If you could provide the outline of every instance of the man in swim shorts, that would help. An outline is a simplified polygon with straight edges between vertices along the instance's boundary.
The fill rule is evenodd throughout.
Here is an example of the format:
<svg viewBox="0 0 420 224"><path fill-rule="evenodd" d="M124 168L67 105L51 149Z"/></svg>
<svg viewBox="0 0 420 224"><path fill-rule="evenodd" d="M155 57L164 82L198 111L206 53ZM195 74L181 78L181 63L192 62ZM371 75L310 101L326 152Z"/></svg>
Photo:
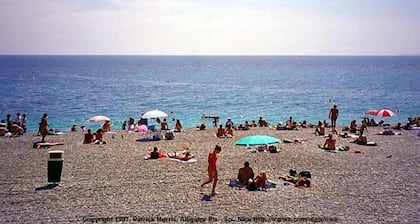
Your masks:
<svg viewBox="0 0 420 224"><path fill-rule="evenodd" d="M339 113L339 111L336 104L335 106L334 104L333 109L332 107L329 114L329 118L331 119L332 130L334 130L336 126L336 121L338 117Z"/></svg>
<svg viewBox="0 0 420 224"><path fill-rule="evenodd" d="M248 165L250 165L249 162L245 162L244 165L244 167L240 168L238 174L238 179L240 183L244 185L248 185L249 180L254 178L254 174L253 169Z"/></svg>
<svg viewBox="0 0 420 224"><path fill-rule="evenodd" d="M327 150L335 150L336 148L336 141L333 137L332 134L329 134L328 137L325 142L322 148L319 144L318 146L319 148Z"/></svg>

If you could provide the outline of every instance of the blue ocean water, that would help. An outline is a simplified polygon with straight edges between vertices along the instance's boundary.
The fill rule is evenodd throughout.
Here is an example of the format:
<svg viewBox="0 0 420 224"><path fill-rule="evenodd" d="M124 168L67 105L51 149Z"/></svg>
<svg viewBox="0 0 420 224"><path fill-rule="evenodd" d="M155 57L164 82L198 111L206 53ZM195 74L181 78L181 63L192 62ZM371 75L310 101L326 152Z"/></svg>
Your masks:
<svg viewBox="0 0 420 224"><path fill-rule="evenodd" d="M388 108L399 113L385 120L390 123L407 122L407 118L420 114L420 56L241 56L0 56L0 82L2 86L0 93L0 116L5 119L8 112L14 117L16 112L27 113L29 120L29 132L36 132L43 113L48 113L50 127L68 131L73 122L95 129L99 124L87 122L88 118L94 115L105 115L110 117L113 129L120 129L122 122L130 117L140 119L140 113L155 109L160 109L170 114L169 120L179 118L185 127L194 127L202 122L201 114L219 115L222 123L230 116L235 123L256 120L261 116L272 124L286 120L290 115L297 121L307 120L308 123L315 123L319 120L328 119L329 109L336 103L340 111L338 124L347 124L353 119L359 119L369 109Z"/></svg>

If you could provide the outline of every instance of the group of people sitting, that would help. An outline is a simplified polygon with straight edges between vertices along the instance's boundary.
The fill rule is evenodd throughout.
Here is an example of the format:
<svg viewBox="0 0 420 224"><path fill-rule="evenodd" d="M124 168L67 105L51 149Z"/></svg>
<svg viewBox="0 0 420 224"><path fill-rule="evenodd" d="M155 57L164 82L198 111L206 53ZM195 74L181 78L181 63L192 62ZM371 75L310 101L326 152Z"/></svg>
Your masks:
<svg viewBox="0 0 420 224"><path fill-rule="evenodd" d="M255 175L253 170L250 166L249 162L245 162L243 167L239 169L238 175L238 179L239 183L246 186L249 191L262 190L266 190L266 183L268 180L266 172L264 171L260 172L255 178L254 175ZM290 169L289 175L283 175L278 178L293 184L297 187L311 187L311 174L307 171L303 171L299 173L294 169Z"/></svg>
<svg viewBox="0 0 420 224"><path fill-rule="evenodd" d="M87 133L84 134L84 137L83 144L107 144L107 140L104 138L103 134L104 132L102 128L100 128L94 133L93 134L90 128L89 130L88 128Z"/></svg>
<svg viewBox="0 0 420 224"><path fill-rule="evenodd" d="M353 120L349 123L351 124L347 127L345 127L344 126L343 131L349 131L351 133L356 134L363 135L366 130L366 132L368 131L367 126L368 126L365 120L362 120L361 125L359 126L357 125L356 120Z"/></svg>
<svg viewBox="0 0 420 224"><path fill-rule="evenodd" d="M296 169L290 169L288 174L280 176L279 179L283 179L285 181L289 182L293 184L297 187L311 187L311 175L309 171L302 171L298 173Z"/></svg>
<svg viewBox="0 0 420 224"><path fill-rule="evenodd" d="M233 126L231 125L227 125L225 129L221 124L217 130L216 135L219 138L233 138L234 136Z"/></svg>
<svg viewBox="0 0 420 224"><path fill-rule="evenodd" d="M160 159L162 154L166 154L169 158L177 159L183 161L188 161L192 159L193 157L193 155L191 153L189 148L187 147L186 146L182 152L178 152L174 151L173 152L165 153L161 152L158 147L155 146L152 152L150 152L150 159Z"/></svg>
<svg viewBox="0 0 420 224"><path fill-rule="evenodd" d="M148 124L148 120L144 118L140 119L136 122L134 118L130 117L128 121L128 123L124 121L121 129L123 130L127 130L133 132L147 132L149 127ZM160 126L160 130L170 130L167 119L165 117L162 121L158 118L156 118L156 123ZM174 122L175 120L175 126L173 130L175 132L181 132L183 128L181 121L178 119L173 119ZM153 127L154 129L154 125L152 125Z"/></svg>
<svg viewBox="0 0 420 224"><path fill-rule="evenodd" d="M278 130L297 130L300 128L307 128L314 127L314 125L312 124L308 124L306 120L300 121L302 122L297 122L293 120L293 117L289 117L289 119L287 120L285 125L284 126L280 120L277 125L274 127Z"/></svg>
<svg viewBox="0 0 420 224"><path fill-rule="evenodd" d="M26 131L27 122L27 118L26 114L21 115L20 113L16 113L16 119L14 120L12 119L10 114L7 114L6 119L7 120L2 120L0 124L0 136L3 136L7 134L5 133L9 133L9 135L23 135Z"/></svg>
<svg viewBox="0 0 420 224"><path fill-rule="evenodd" d="M239 169L238 176L238 180L241 184L246 186L246 187L249 191L262 190L266 190L266 186L267 176L265 172L263 171L258 175L254 178L254 174L255 175L253 170L250 166L249 162L245 162L243 167Z"/></svg>

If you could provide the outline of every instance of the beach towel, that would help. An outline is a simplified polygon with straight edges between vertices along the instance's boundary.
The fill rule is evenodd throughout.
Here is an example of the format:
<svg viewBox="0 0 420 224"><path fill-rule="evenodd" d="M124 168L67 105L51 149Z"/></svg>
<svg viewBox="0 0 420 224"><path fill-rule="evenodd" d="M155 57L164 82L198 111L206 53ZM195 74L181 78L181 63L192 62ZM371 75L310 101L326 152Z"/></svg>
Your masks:
<svg viewBox="0 0 420 224"><path fill-rule="evenodd" d="M241 184L238 179L229 179L228 184L229 186L234 188L240 190L246 189L246 185Z"/></svg>
<svg viewBox="0 0 420 224"><path fill-rule="evenodd" d="M246 185L241 184L238 179L229 179L228 184L229 186L239 190L247 189L246 186ZM276 188L277 184L277 183L271 180L267 180L266 183L266 188L267 190Z"/></svg>
<svg viewBox="0 0 420 224"><path fill-rule="evenodd" d="M48 148L52 146L60 145L64 145L64 142L36 142L33 144L33 148Z"/></svg>
<svg viewBox="0 0 420 224"><path fill-rule="evenodd" d="M188 160L183 160L175 158L169 158L169 159L177 162L186 163L190 163L197 162L197 159L193 158L192 158Z"/></svg>

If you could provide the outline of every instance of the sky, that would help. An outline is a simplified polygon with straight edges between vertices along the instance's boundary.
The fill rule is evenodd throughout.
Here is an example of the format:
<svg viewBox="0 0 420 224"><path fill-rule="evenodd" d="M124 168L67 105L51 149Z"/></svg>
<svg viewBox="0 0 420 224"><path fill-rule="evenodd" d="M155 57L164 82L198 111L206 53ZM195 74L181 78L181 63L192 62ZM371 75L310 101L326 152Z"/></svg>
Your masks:
<svg viewBox="0 0 420 224"><path fill-rule="evenodd" d="M0 0L0 54L6 54L112 55L405 55L420 54L420 0Z"/></svg>

